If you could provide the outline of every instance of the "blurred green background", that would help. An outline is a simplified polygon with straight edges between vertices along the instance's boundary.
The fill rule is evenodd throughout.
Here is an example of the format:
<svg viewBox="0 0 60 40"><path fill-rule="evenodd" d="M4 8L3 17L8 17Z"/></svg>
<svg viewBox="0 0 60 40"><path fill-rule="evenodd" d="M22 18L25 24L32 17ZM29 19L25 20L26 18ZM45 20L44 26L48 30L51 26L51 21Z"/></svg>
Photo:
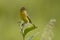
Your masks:
<svg viewBox="0 0 60 40"><path fill-rule="evenodd" d="M22 40L22 36L20 32L20 28L18 24L16 23L20 20L21 22L19 12L21 7L23 7L23 6L27 8L28 13L31 18L32 22L37 26L40 28L37 30L38 31L41 33L39 35L35 37L36 38L32 40L40 40L41 39L41 35L43 31L43 29L44 29L46 25L49 21L51 18L55 18L57 20L56 23L54 30L54 36L53 40L60 40L60 0L0 0L0 40ZM32 31L31 34L29 33L26 35L29 36L33 33ZM34 33L35 32L36 32L35 30Z"/></svg>

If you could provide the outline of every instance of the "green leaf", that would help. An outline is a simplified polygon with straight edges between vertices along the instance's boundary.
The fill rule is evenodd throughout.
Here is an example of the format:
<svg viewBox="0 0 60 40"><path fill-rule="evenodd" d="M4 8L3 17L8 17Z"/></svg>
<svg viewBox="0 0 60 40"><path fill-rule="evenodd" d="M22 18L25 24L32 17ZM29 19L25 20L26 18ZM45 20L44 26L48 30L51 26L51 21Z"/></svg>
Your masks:
<svg viewBox="0 0 60 40"><path fill-rule="evenodd" d="M25 37L26 34L31 31L37 28L37 27L32 26L27 28L24 30L24 32L23 36Z"/></svg>

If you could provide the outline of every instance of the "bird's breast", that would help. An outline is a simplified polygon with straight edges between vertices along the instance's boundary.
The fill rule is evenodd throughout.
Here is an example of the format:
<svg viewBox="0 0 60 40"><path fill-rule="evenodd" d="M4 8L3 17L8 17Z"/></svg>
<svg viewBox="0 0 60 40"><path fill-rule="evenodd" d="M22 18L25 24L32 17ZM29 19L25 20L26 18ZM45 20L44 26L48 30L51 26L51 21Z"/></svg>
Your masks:
<svg viewBox="0 0 60 40"><path fill-rule="evenodd" d="M25 13L21 13L21 19L25 22L29 22L29 21L26 14Z"/></svg>

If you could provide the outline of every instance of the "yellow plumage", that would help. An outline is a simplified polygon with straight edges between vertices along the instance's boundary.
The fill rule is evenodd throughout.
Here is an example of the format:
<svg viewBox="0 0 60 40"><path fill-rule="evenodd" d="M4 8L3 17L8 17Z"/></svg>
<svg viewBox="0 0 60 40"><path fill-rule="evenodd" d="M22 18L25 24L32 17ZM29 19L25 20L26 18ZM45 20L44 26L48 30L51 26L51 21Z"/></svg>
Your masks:
<svg viewBox="0 0 60 40"><path fill-rule="evenodd" d="M26 23L30 23L35 27L34 23L33 25L32 23L29 16L28 17L27 11L23 6L20 10L20 14L21 18L24 22L22 25Z"/></svg>
<svg viewBox="0 0 60 40"><path fill-rule="evenodd" d="M23 13L22 11L20 15L22 20L27 23L28 22L30 21L28 20L27 16L24 11L26 10L23 10Z"/></svg>
<svg viewBox="0 0 60 40"><path fill-rule="evenodd" d="M25 8L23 6L20 11L20 15L22 20L26 23L30 22L31 21L27 14L27 12Z"/></svg>

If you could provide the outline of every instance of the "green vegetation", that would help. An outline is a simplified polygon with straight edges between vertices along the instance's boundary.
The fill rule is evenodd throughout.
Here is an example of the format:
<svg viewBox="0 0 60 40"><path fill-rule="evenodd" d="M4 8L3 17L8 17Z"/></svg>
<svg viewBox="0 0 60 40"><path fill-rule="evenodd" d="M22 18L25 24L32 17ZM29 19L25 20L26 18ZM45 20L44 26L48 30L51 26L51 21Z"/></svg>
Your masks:
<svg viewBox="0 0 60 40"><path fill-rule="evenodd" d="M32 35L37 32L37 31L41 33L35 37L34 38L33 40L40 40L41 39L41 35L43 32L43 28L44 30L45 26L52 17L54 17L56 20L56 24L54 30L53 28L54 32L54 36L53 40L60 40L60 0L0 0L0 40L23 40L22 37L21 33L20 32L20 27L17 22L20 21L21 21L20 18L20 9L23 5L24 6L27 8L29 16L30 16L33 23L34 24L38 27L38 30L36 31L37 30L33 30L29 32L28 33L26 36L26 38Z"/></svg>

